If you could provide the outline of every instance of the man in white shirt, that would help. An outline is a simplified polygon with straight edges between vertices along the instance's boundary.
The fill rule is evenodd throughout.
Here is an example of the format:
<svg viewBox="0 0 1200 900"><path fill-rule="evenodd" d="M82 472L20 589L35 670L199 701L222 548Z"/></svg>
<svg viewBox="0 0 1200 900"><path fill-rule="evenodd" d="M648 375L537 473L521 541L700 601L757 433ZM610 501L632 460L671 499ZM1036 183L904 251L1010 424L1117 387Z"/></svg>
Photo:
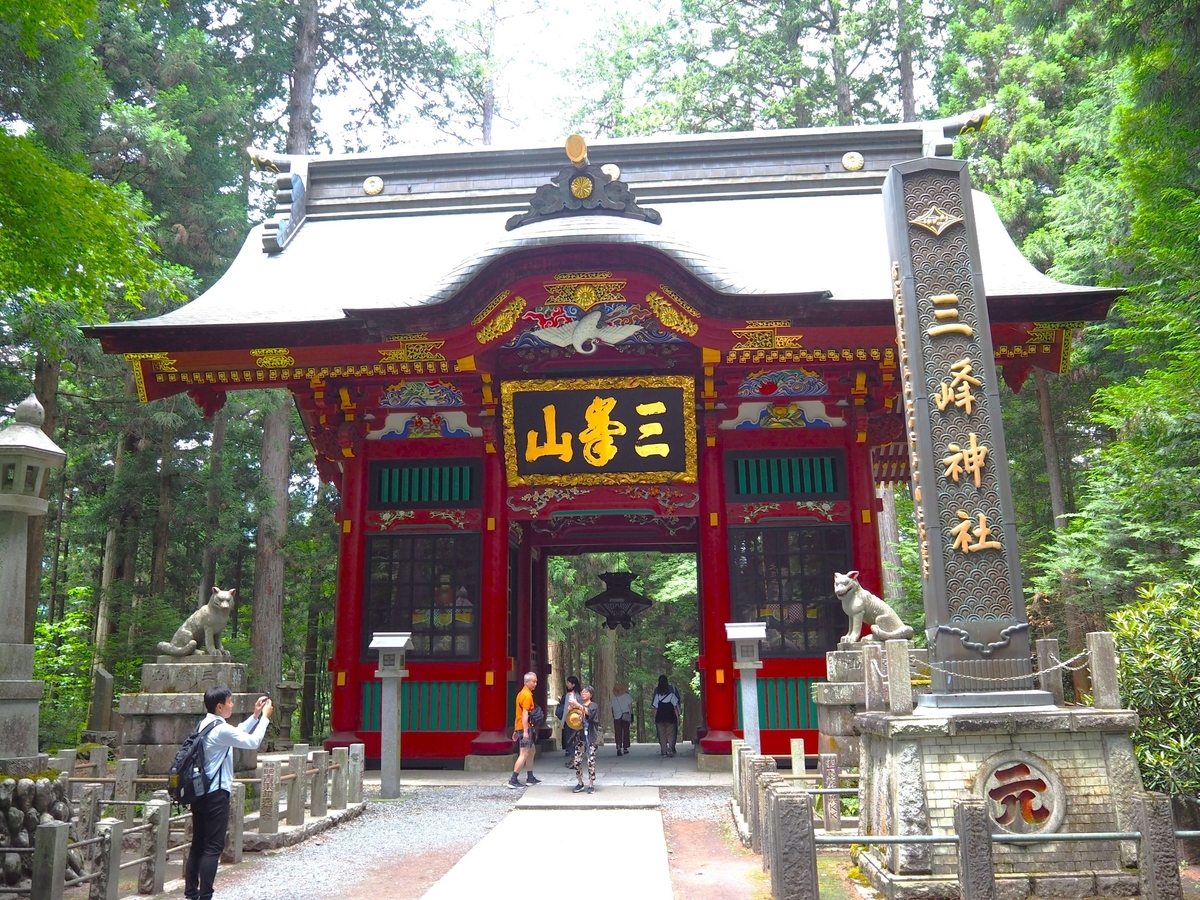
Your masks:
<svg viewBox="0 0 1200 900"><path fill-rule="evenodd" d="M630 729L633 700L625 684L619 683L614 685L611 705L614 727L614 732L617 756L628 755L630 747Z"/></svg>
<svg viewBox="0 0 1200 900"><path fill-rule="evenodd" d="M224 845L230 810L230 798L233 781L233 748L257 750L265 737L272 707L269 697L263 696L256 701L254 715L235 728L225 722L234 712L232 692L225 686L214 686L205 692L204 701L207 714L196 727L201 732L211 724L216 724L203 739L205 771L209 786L208 791L192 804L193 838L185 869L185 899L190 900L211 900L216 871Z"/></svg>

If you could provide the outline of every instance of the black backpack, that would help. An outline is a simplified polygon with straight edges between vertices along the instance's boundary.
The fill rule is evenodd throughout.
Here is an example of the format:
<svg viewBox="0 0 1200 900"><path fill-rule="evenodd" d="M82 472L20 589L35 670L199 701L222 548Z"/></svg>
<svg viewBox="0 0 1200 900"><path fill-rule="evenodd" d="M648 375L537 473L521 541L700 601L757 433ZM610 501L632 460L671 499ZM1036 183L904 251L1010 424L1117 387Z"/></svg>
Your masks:
<svg viewBox="0 0 1200 900"><path fill-rule="evenodd" d="M189 805L208 792L210 783L205 771L205 758L203 740L220 722L212 722L201 731L197 730L191 733L181 746L168 770L167 777L167 793L174 802L184 805Z"/></svg>
<svg viewBox="0 0 1200 900"><path fill-rule="evenodd" d="M531 728L538 729L544 726L546 719L546 714L544 708L537 706L528 711L528 721Z"/></svg>

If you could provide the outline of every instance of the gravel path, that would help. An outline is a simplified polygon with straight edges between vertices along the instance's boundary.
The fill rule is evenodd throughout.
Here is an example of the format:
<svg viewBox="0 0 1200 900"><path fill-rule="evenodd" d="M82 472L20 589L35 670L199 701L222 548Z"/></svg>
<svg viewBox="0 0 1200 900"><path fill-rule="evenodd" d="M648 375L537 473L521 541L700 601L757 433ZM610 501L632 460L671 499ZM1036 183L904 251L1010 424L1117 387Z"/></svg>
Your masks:
<svg viewBox="0 0 1200 900"><path fill-rule="evenodd" d="M404 790L398 800L386 802L368 794L369 804L362 816L298 845L255 858L253 865L219 870L216 882L217 894L242 900L280 900L337 895L370 877L374 869L392 869L400 858L439 851L448 847L469 846L479 841L510 811L521 793L505 789L503 785L460 787L426 787Z"/></svg>
<svg viewBox="0 0 1200 900"><path fill-rule="evenodd" d="M731 821L730 801L732 791L727 787L690 787L685 789L679 788L660 788L661 812L665 819L700 821L727 822Z"/></svg>

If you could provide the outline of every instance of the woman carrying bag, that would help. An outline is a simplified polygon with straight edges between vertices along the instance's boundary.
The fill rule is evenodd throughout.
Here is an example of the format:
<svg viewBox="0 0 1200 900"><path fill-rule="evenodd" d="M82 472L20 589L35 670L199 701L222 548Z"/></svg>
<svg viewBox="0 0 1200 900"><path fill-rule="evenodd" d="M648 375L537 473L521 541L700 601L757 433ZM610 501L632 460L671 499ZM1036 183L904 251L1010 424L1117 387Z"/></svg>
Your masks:
<svg viewBox="0 0 1200 900"><path fill-rule="evenodd" d="M566 690L558 702L555 713L562 724L561 731L561 740L566 758L565 767L570 768L573 764L574 747L578 732L567 725L566 718L570 702L579 700L580 681L577 676L571 675L566 678Z"/></svg>
<svg viewBox="0 0 1200 900"><path fill-rule="evenodd" d="M589 781L586 791L590 794L594 793L596 748L601 736L599 724L599 706L592 701L594 690L589 684L580 689L580 701L570 701L566 719L569 728L573 724L578 723L573 763L577 779L577 785L573 790L574 794L585 791L582 773L582 763L585 752L587 757Z"/></svg>

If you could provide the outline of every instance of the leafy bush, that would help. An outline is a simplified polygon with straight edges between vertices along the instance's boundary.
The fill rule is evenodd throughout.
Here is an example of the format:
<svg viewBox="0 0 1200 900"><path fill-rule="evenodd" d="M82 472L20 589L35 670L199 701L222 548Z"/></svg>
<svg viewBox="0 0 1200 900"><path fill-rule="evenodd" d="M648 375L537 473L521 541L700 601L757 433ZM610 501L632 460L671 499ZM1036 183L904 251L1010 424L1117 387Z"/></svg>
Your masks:
<svg viewBox="0 0 1200 900"><path fill-rule="evenodd" d="M1123 607L1109 615L1121 655L1120 680L1122 696L1140 715L1140 725L1134 736L1135 748L1147 789L1176 794L1200 794L1200 672L1200 584L1164 584L1139 587L1140 602Z"/></svg>
<svg viewBox="0 0 1200 900"><path fill-rule="evenodd" d="M44 682L44 693L39 716L39 742L42 747L75 747L86 720L91 691L91 666L93 651L91 618L88 611L68 611L62 619L53 623L38 620L35 626L35 665L34 678Z"/></svg>

